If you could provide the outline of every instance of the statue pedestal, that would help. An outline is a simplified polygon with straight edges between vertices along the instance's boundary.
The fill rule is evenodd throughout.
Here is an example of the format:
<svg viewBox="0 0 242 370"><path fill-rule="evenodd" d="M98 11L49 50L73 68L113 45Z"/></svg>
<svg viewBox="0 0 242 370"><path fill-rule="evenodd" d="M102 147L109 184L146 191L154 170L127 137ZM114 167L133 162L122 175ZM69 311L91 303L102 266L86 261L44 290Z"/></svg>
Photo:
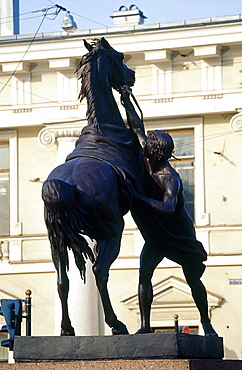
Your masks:
<svg viewBox="0 0 242 370"><path fill-rule="evenodd" d="M216 337L209 337L185 334L178 334L171 332L163 332L163 333L132 335L110 336L55 337L15 337L14 350L14 357L16 362L35 361L56 361L91 360L136 359L176 359L183 358L187 359L191 358L196 359L223 359L223 342L222 338Z"/></svg>
<svg viewBox="0 0 242 370"><path fill-rule="evenodd" d="M242 361L238 360L222 360L223 356L223 342L222 338L216 337L208 337L185 334L180 334L165 332L162 333L137 335L109 336L55 337L15 337L14 350L14 356L16 363L10 367L14 370L61 370L64 368L67 370L77 369L88 370L138 370L142 369L163 370L175 369L176 370L238 370L242 369ZM8 370L10 365L2 364L0 370Z"/></svg>

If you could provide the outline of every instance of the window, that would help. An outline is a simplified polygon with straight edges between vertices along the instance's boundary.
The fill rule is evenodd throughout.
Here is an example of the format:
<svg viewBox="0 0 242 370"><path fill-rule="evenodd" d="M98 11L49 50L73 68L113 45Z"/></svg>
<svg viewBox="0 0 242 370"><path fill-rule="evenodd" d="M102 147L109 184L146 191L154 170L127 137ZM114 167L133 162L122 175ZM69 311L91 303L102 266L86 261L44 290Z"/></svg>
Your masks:
<svg viewBox="0 0 242 370"><path fill-rule="evenodd" d="M194 134L193 129L185 129L183 130L166 131L172 136L174 143L175 147L175 151L174 155L180 160L178 160L171 158L170 161L171 164L176 170L180 175L183 183L185 199L185 206L188 212L194 221Z"/></svg>
<svg viewBox="0 0 242 370"><path fill-rule="evenodd" d="M153 327L152 329L154 333L159 332L165 332L163 331L169 332L173 332L175 331L175 327ZM189 328L190 334L197 335L198 335L199 331L199 330L198 326L186 326ZM181 333L183 332L185 327L183 326L178 326L178 332Z"/></svg>
<svg viewBox="0 0 242 370"><path fill-rule="evenodd" d="M2 361L6 361L7 363L8 357L8 349L4 347L0 346L0 362ZM8 333L7 331L5 332L1 332L0 337L0 343L3 339L4 340L8 339Z"/></svg>
<svg viewBox="0 0 242 370"><path fill-rule="evenodd" d="M10 231L10 217L9 196L10 174L9 150L9 141L0 141L0 235L9 235Z"/></svg>
<svg viewBox="0 0 242 370"><path fill-rule="evenodd" d="M149 126L149 130L162 130L171 134L175 143L175 156L181 160L179 161L171 161L171 163L177 170L180 174L184 184L184 190L186 202L186 207L193 220L196 227L205 226L209 225L210 222L209 215L206 211L205 192L204 156L204 145L203 122L203 118L201 117L170 119L165 119L158 122L152 122Z"/></svg>
<svg viewBox="0 0 242 370"><path fill-rule="evenodd" d="M17 130L10 130L8 131L0 131L0 235L21 235L21 225L18 220L18 194L17 161Z"/></svg>

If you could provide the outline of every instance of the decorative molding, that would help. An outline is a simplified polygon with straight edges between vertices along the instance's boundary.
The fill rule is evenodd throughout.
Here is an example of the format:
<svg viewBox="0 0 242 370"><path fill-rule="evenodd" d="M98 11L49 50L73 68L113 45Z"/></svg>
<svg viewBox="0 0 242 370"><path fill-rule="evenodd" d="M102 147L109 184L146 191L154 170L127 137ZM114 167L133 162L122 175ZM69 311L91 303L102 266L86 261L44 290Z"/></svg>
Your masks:
<svg viewBox="0 0 242 370"><path fill-rule="evenodd" d="M81 134L82 128L83 127L69 127L65 126L53 127L49 127L49 126L44 128L39 132L38 136L38 140L41 145L47 147L51 147L55 143L58 138L72 137L76 138Z"/></svg>
<svg viewBox="0 0 242 370"><path fill-rule="evenodd" d="M1 241L0 244L0 258L1 262L9 262L9 242L7 241Z"/></svg>
<svg viewBox="0 0 242 370"><path fill-rule="evenodd" d="M221 56L222 46L220 45L207 45L203 46L197 46L193 48L195 57L201 57L206 58L217 57Z"/></svg>
<svg viewBox="0 0 242 370"><path fill-rule="evenodd" d="M223 98L223 94L207 94L209 95L205 95L204 94L203 99L222 99Z"/></svg>
<svg viewBox="0 0 242 370"><path fill-rule="evenodd" d="M30 72L30 63L25 61L21 61L23 62L14 62L2 63L2 72L7 73L13 72L15 73L19 73L19 72L23 73Z"/></svg>
<svg viewBox="0 0 242 370"><path fill-rule="evenodd" d="M233 116L230 121L230 128L232 132L238 133L242 132L242 111L238 113Z"/></svg>
<svg viewBox="0 0 242 370"><path fill-rule="evenodd" d="M32 113L32 108L19 108L17 109L13 109L13 113Z"/></svg>
<svg viewBox="0 0 242 370"><path fill-rule="evenodd" d="M154 98L153 103L166 103L173 102L173 98L161 98L159 99L155 99Z"/></svg>
<svg viewBox="0 0 242 370"><path fill-rule="evenodd" d="M151 321L153 326L166 326L170 326L174 319L173 318L174 313L179 313L179 323L184 321L190 324L199 323L199 314L191 294L191 291L188 285L184 280L174 276L171 276L166 279L158 283L153 286L153 300L151 308ZM208 304L209 311L213 310L221 305L223 301L223 297L211 292L207 292ZM122 301L123 304L131 311L139 315L139 300L137 294Z"/></svg>
<svg viewBox="0 0 242 370"><path fill-rule="evenodd" d="M147 51L143 54L145 54L145 60L148 61L168 62L172 60L172 51L168 50L155 50L153 51Z"/></svg>
<svg viewBox="0 0 242 370"><path fill-rule="evenodd" d="M77 104L75 105L64 105L60 106L60 110L67 110L78 109L78 105Z"/></svg>
<svg viewBox="0 0 242 370"><path fill-rule="evenodd" d="M72 70L76 68L77 60L74 58L59 58L57 59L50 59L49 62L49 68L52 69L58 69L56 70L65 69L70 69Z"/></svg>
<svg viewBox="0 0 242 370"><path fill-rule="evenodd" d="M12 262L22 262L22 240L20 239L13 239L9 241L9 261Z"/></svg>

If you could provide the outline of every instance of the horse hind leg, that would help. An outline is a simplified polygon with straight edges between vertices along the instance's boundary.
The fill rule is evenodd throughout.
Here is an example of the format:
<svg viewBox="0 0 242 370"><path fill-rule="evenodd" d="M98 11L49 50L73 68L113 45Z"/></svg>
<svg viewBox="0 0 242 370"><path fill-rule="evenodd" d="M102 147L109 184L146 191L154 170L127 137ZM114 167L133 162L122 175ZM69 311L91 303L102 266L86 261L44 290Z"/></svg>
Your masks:
<svg viewBox="0 0 242 370"><path fill-rule="evenodd" d="M52 249L52 257L57 273L57 288L59 296L61 303L62 312L61 327L61 336L74 336L75 334L74 328L72 327L71 322L69 315L68 308L68 301L69 285L69 281L66 270L66 263L61 257L58 251Z"/></svg>
<svg viewBox="0 0 242 370"><path fill-rule="evenodd" d="M106 241L98 241L98 248L99 252L98 255L97 260L93 266L93 272L95 276L96 282L100 295L102 302L105 317L105 321L112 330L112 335L129 334L125 324L118 320L113 310L108 291L107 286L109 271L110 266L117 257L119 252L119 244L115 243L110 243Z"/></svg>
<svg viewBox="0 0 242 370"><path fill-rule="evenodd" d="M62 311L61 330L61 335L76 335L70 321L68 310L68 306L67 302L69 289L69 282L66 270L68 265L68 257L67 250L66 246L64 242L65 239L62 228L60 225L61 216L60 212L58 188L55 186L54 181L48 182L46 181L43 186L43 190L42 194L45 205L45 220L48 231L49 238L51 246L52 259L57 272L57 284L58 292L61 302Z"/></svg>

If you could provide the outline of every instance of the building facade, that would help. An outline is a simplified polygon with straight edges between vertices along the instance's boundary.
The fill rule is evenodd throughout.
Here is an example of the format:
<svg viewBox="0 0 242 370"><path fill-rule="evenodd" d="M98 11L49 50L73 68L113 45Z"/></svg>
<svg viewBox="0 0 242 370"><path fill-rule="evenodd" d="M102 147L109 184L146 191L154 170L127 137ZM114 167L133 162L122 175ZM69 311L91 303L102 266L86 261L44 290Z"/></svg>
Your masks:
<svg viewBox="0 0 242 370"><path fill-rule="evenodd" d="M94 38L105 37L114 48L125 54L125 63L136 72L136 81L133 92L142 108L146 130L161 129L170 133L175 140L175 154L181 161L173 163L184 180L188 210L193 217L198 239L202 242L208 254L207 267L202 279L208 291L209 311L213 326L224 339L226 358L242 358L240 343L242 339L241 309L242 269L242 203L240 197L240 185L242 181L242 169L240 161L240 149L242 126L242 25L241 16L223 17L163 24L143 24L143 15L139 12L133 23L125 23L127 15L122 12L136 12L123 9L113 15L119 17L118 26L110 29L79 31L71 35L61 32L40 34L33 40L29 35L1 36L0 76L0 298L24 298L25 289L33 291L33 335L49 335L60 334L60 308L56 290L56 278L43 218L43 205L41 197L41 185L55 165L64 162L66 155L73 150L74 144L86 122L86 102L79 103L77 99L80 83L74 72L77 62L85 52L83 38L90 42ZM180 266L166 259L157 268L153 277L154 293L151 318L153 330L170 330L174 325L174 315L179 314L179 327L188 326L196 333L203 334L199 321L199 316ZM120 255L111 267L109 289L114 308L119 318L127 324L130 333L134 333L139 327L139 316L137 291L139 260L143 240L129 213L125 218L125 224ZM89 265L87 283L84 287L75 268L71 263L70 272L70 312L77 335L110 334L110 329L104 325L102 311ZM25 52L31 42L31 46L23 59Z"/></svg>

